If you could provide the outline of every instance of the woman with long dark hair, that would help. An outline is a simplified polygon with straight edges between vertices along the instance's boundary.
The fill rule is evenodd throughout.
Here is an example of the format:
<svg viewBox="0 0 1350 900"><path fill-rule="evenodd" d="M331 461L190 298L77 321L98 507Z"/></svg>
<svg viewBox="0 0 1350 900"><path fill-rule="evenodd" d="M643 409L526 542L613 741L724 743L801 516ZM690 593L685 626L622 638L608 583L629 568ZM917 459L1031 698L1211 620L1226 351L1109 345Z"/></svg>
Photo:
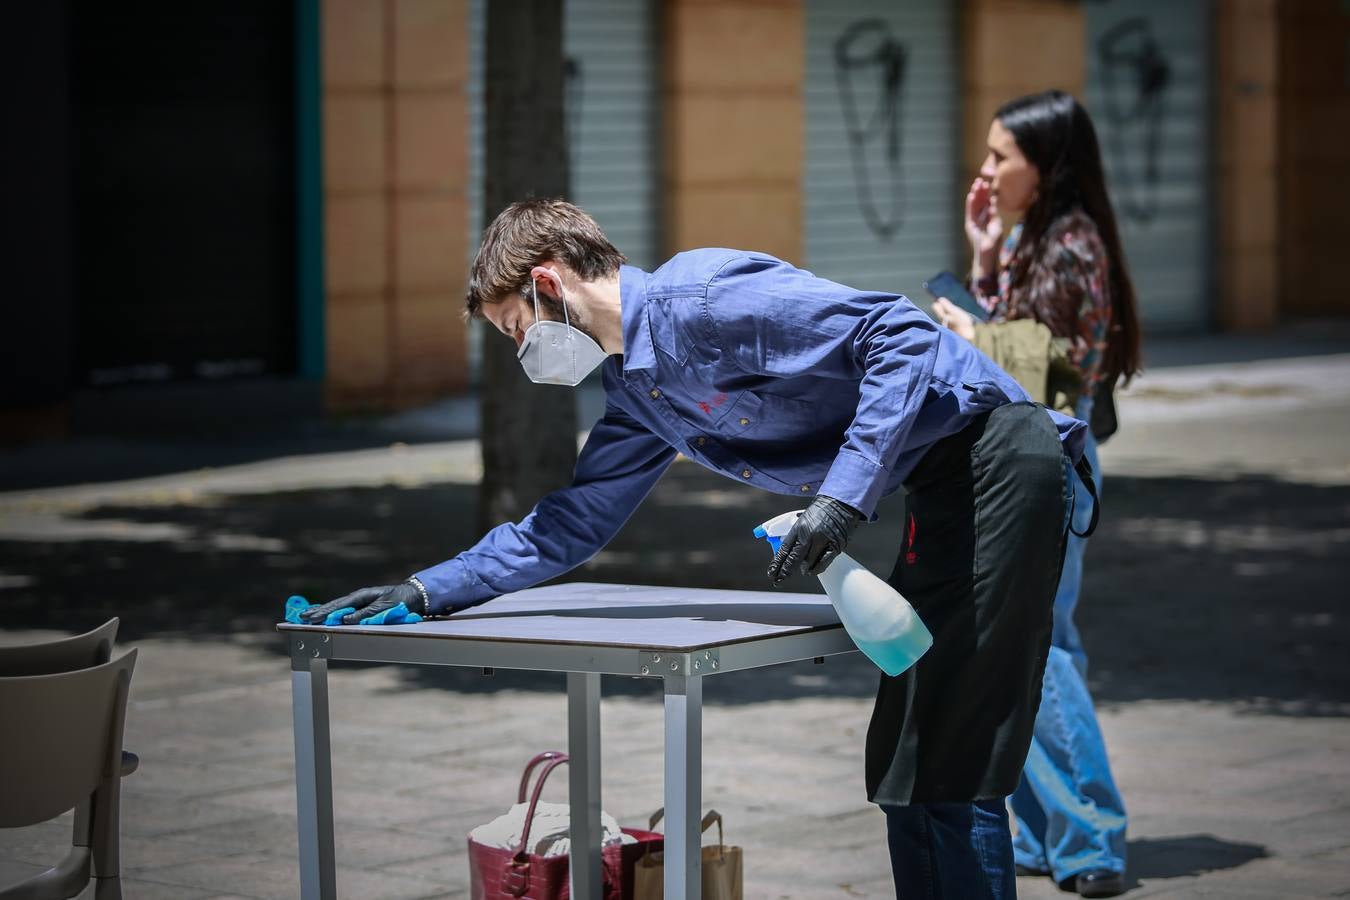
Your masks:
<svg viewBox="0 0 1350 900"><path fill-rule="evenodd" d="M977 299L991 312L990 325L978 325L970 315L943 298L933 307L940 322L979 344L977 330L1025 319L1039 321L1064 345L1077 379L1068 392L1077 419L1092 421L1095 398L1109 399L1114 384L1139 372L1139 328L1135 300L1105 182L1097 138L1087 111L1071 96L1058 90L1016 98L998 110L988 133L988 155L967 196L965 228L974 252L970 280ZM1018 826L1013 846L1019 872L1047 874L1085 897L1113 896L1124 891L1126 813L1112 775L1086 681L1087 658L1072 616L1079 597L1086 539L1073 533L1086 531L1093 504L1085 485L1076 482L1073 522L1054 608L1053 630L1032 746L1011 805ZM1100 494L1101 479L1094 441L1090 436L1086 453ZM1004 218L1015 223L1004 240Z"/></svg>

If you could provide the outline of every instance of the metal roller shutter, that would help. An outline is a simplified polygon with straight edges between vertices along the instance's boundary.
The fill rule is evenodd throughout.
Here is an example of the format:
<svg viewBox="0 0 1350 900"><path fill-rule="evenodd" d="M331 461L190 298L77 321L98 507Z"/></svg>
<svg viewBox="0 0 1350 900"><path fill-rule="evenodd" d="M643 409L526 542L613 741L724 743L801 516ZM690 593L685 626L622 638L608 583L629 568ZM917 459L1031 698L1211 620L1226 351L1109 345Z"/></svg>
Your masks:
<svg viewBox="0 0 1350 900"><path fill-rule="evenodd" d="M921 303L928 301L921 284L942 268L961 268L957 246L961 194L957 187L960 74L955 41L956 5L938 0L898 3L883 0L808 0L806 7L806 80L805 265L818 275L861 288L903 293Z"/></svg>
<svg viewBox="0 0 1350 900"><path fill-rule="evenodd" d="M658 66L653 0L570 0L565 7L565 50L569 67L567 100L572 192L575 202L593 215L612 242L637 266L650 269L659 264L657 243L656 92Z"/></svg>
<svg viewBox="0 0 1350 900"><path fill-rule="evenodd" d="M1212 192L1210 3L1178 3L1173 0L1114 0L1086 5L1088 80L1085 100L1098 131L1114 204L1145 325L1162 331L1207 327L1211 318Z"/></svg>

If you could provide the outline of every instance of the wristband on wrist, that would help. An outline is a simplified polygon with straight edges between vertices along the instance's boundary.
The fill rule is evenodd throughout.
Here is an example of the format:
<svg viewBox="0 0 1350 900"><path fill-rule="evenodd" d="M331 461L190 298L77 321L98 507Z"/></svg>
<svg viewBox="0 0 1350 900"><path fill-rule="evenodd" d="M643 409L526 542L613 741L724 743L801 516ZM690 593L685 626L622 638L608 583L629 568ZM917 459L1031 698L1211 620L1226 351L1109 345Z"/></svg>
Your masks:
<svg viewBox="0 0 1350 900"><path fill-rule="evenodd" d="M425 616L430 615L430 605L429 594L425 586L417 576L411 576L405 581L414 587L418 592L423 603L423 607L419 614Z"/></svg>

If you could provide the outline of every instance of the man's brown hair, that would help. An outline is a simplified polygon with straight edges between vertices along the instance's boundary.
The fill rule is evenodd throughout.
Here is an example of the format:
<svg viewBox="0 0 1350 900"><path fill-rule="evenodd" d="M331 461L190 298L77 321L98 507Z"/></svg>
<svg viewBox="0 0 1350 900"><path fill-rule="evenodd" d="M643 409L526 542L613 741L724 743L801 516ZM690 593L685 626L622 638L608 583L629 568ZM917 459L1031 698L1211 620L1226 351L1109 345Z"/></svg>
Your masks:
<svg viewBox="0 0 1350 900"><path fill-rule="evenodd" d="M615 274L626 259L606 237L592 217L577 206L562 199L531 199L514 203L501 212L485 230L480 247L471 267L466 299L466 314L470 317L481 316L482 305L500 302L513 292L526 290L531 269L545 260L552 259L568 265L584 282Z"/></svg>

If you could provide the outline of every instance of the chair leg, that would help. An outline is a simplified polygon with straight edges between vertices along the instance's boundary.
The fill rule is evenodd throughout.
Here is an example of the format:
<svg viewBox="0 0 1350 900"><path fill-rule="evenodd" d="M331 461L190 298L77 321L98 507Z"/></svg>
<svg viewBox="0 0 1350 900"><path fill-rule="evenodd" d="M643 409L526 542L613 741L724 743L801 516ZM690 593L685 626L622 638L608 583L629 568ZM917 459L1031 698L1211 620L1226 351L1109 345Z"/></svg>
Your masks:
<svg viewBox="0 0 1350 900"><path fill-rule="evenodd" d="M92 813L93 817L92 839L93 867L95 878L100 881L108 879L117 880L120 876L120 776L115 773L112 777L104 779L95 793Z"/></svg>
<svg viewBox="0 0 1350 900"><path fill-rule="evenodd" d="M98 877L94 878L95 887L94 900L122 900L123 896L122 892L120 876L112 876L110 877Z"/></svg>

